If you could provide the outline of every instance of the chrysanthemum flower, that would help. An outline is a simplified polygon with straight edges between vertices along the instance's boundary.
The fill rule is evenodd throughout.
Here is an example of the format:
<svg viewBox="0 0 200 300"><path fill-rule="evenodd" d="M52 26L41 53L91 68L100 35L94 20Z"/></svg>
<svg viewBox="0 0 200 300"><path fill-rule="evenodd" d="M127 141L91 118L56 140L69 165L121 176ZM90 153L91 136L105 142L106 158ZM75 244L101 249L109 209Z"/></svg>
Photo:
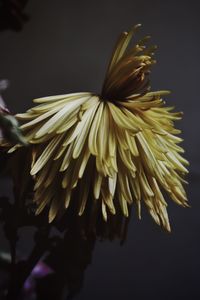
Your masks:
<svg viewBox="0 0 200 300"><path fill-rule="evenodd" d="M106 221L110 214L116 214L116 208L120 207L125 217L129 215L129 206L133 203L137 208L139 217L141 217L141 206L143 202L156 223L161 225L169 231L170 227L166 208L167 204L161 192L166 191L176 203L187 207L187 198L183 186L184 181L182 177L188 171L185 167L188 163L181 155L184 151L178 144L183 140L176 135L181 131L174 128L174 121L181 119L182 113L174 113L172 107L165 107L162 97L168 94L168 91L161 91L151 92L149 84L149 74L151 67L155 62L153 56L155 47L145 47L147 37L140 41L132 48L128 49L129 44L138 24L131 31L122 33L117 43L108 68L101 95L85 92L41 98L33 100L39 105L16 117L24 122L21 128L28 142L32 144L32 165L31 174L35 179L35 189L34 201L38 204L37 215L47 206L49 207L49 218L50 222L66 208L73 203L76 207L78 216L86 211L89 200L93 207L100 205L103 217Z"/></svg>

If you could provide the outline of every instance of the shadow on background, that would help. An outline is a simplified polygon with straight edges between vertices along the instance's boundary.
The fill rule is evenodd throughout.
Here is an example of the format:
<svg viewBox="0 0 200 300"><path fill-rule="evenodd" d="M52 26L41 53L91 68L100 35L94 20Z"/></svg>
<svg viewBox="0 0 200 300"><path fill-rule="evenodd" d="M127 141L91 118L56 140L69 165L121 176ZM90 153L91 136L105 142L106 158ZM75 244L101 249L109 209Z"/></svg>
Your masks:
<svg viewBox="0 0 200 300"><path fill-rule="evenodd" d="M107 239L111 240L119 239L122 245L126 238L129 220L120 215L110 217L107 223L102 220L101 210L95 218L95 225L91 219L91 215L88 207L87 214L78 218L76 212L72 208L63 216L61 220L53 225L48 224L48 214L45 213L35 218L31 204L20 205L21 199L15 199L14 203L11 203L8 198L0 198L1 209L0 220L3 226L4 233L9 242L10 248L10 252L0 251L0 267L4 278L0 283L0 293L1 299L11 300L18 299L30 300L33 299L70 299L77 295L82 289L84 278L84 273L89 264L91 264L94 247L97 239L105 240ZM17 251L21 228L30 226L35 229L33 246L28 257L26 253L20 253ZM27 243L26 238L22 243Z"/></svg>

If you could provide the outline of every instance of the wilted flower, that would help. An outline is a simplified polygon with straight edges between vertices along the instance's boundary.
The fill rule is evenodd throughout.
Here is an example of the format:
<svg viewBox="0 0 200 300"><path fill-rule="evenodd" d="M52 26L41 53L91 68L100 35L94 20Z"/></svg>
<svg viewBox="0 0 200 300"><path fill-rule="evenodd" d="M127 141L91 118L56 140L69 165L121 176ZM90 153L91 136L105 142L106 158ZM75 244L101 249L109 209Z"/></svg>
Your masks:
<svg viewBox="0 0 200 300"><path fill-rule="evenodd" d="M163 196L161 189L167 192L176 203L187 207L187 198L182 184L186 182L181 178L188 170L184 167L189 163L179 154L185 152L178 144L183 140L176 136L180 131L174 128L173 122L181 118L182 113L172 113L172 107L165 107L162 97L170 92L164 91L150 92L149 80L148 76L151 66L155 63L153 56L155 47L145 47L147 37L140 41L132 48L127 48L137 25L131 31L122 33L116 46L107 72L101 95L90 93L76 93L35 99L34 102L40 104L24 113L16 116L25 123L21 128L26 138L32 145L32 165L31 174L35 179L35 190L34 201L38 204L37 215L48 205L50 222L73 202L79 216L88 208L96 210L101 207L103 217L106 221L110 214L115 214L120 206L125 217L129 215L129 205L133 203L137 206L138 214L141 218L141 203L143 202L156 223L170 231L169 221L166 208L167 204Z"/></svg>
<svg viewBox="0 0 200 300"><path fill-rule="evenodd" d="M29 0L0 0L0 30L11 29L17 31L21 30L23 28L24 24L24 23L28 21L29 17L24 11L24 9L28 1Z"/></svg>

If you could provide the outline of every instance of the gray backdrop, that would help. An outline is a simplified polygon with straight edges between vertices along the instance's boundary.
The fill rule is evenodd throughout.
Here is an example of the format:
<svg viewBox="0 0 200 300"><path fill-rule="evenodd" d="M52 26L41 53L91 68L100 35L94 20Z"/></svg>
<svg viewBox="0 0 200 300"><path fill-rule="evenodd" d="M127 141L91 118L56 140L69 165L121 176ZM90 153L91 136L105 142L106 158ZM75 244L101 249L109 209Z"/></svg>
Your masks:
<svg viewBox="0 0 200 300"><path fill-rule="evenodd" d="M200 176L199 141L199 75L200 31L199 12L200 4L196 1L118 0L85 1L49 0L30 0L26 10L30 15L30 20L20 33L8 31L0 33L0 77L10 79L10 88L4 95L10 109L14 112L21 112L30 107L32 99L36 97L79 91L100 91L109 57L118 34L122 31L130 28L134 24L142 22L143 26L138 34L138 38L146 34L151 34L152 42L159 46L156 56L158 63L153 69L151 77L153 90L160 89L170 89L173 94L166 99L169 105L174 104L177 110L184 110L184 119L176 125L183 130L184 144L186 151L185 157L191 161L188 192L191 209L184 209L169 201L169 211L172 228L172 234L167 234L155 225L148 215L144 211L142 221L138 221L134 212L133 215L126 244L121 248L117 242L113 243L108 242L98 243L94 252L92 265L88 269L86 276L84 289L77 299L143 299L165 300L186 299L200 299L199 273L200 263L200 215L199 180Z"/></svg>

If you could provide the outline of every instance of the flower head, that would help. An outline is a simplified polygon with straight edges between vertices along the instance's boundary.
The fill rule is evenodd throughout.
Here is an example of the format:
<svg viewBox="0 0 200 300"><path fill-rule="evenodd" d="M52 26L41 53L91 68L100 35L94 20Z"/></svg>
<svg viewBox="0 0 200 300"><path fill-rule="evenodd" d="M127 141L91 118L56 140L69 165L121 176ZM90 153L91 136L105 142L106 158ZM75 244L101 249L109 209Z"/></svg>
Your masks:
<svg viewBox="0 0 200 300"><path fill-rule="evenodd" d="M49 206L49 222L53 221L56 216L60 214L73 203L78 215L82 215L88 207L95 211L101 209L104 220L108 219L110 214L117 214L120 208L125 217L129 215L129 206L133 203L137 208L139 217L141 217L141 205L143 202L156 223L170 231L168 216L166 208L167 204L161 191L166 191L176 203L187 207L187 198L183 186L184 181L181 177L188 171L185 167L188 163L181 155L184 151L178 144L183 140L176 135L181 131L174 128L174 121L180 119L183 114L172 112L173 108L164 106L163 96L168 95L168 91L150 92L149 75L151 66L155 63L153 56L155 47L145 48L147 37L139 42L132 48L127 48L137 27L136 25L131 31L122 33L112 56L105 79L101 95L86 92L47 97L33 100L40 105L30 109L25 113L16 116L25 123L21 127L26 138L32 145L32 164L31 175L35 178L34 199L38 206L37 211L38 215L47 206Z"/></svg>

